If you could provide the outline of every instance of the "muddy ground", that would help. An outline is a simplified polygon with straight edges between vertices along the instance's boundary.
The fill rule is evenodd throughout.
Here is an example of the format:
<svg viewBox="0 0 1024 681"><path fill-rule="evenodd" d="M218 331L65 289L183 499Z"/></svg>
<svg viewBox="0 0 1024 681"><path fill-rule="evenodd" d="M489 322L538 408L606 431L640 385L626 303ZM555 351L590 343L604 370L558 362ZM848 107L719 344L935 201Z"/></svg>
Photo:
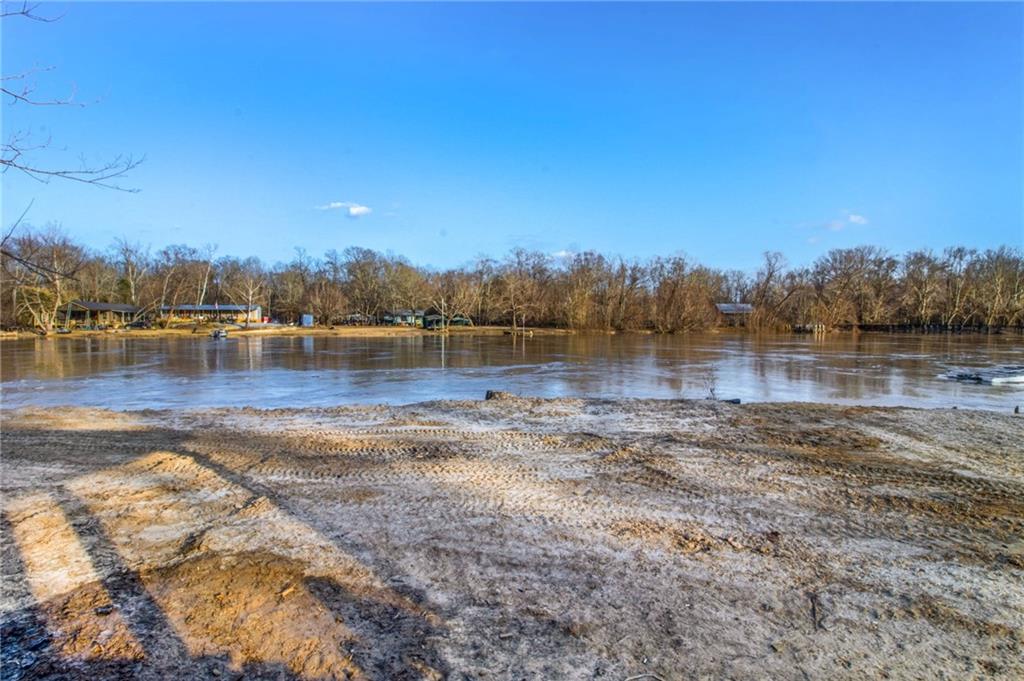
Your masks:
<svg viewBox="0 0 1024 681"><path fill-rule="evenodd" d="M92 410L8 411L3 414L2 603L3 678L589 679L822 679L1023 678L1024 665L1024 417L979 412L669 401L507 399L313 410L112 413Z"/></svg>

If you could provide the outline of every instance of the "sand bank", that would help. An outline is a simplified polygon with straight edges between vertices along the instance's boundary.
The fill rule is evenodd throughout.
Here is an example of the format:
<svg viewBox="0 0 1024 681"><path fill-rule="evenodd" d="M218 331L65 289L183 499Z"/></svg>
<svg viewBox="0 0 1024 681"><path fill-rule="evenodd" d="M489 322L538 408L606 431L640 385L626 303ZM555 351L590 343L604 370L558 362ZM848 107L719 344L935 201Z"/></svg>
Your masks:
<svg viewBox="0 0 1024 681"><path fill-rule="evenodd" d="M946 678L1021 678L1024 667L1024 418L992 413L692 402L500 399L487 401L310 410L181 412L11 411L3 413L3 678L79 675L95 678L233 678L622 679L644 673L667 679Z"/></svg>

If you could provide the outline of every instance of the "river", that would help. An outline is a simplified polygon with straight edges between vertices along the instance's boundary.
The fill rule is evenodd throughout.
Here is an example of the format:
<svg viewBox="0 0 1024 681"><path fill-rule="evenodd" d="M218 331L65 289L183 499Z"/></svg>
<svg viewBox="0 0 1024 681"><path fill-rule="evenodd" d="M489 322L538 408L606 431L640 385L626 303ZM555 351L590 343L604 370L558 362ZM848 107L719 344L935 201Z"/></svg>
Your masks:
<svg viewBox="0 0 1024 681"><path fill-rule="evenodd" d="M989 385L944 379L950 370L1024 364L1024 339L1019 336L978 336L850 334L817 338L807 335L761 336L723 333L673 336L621 335L550 335L526 339L503 336L410 336L375 338L312 336L237 336L226 339L97 337L16 340L0 342L0 387L3 407L75 405L117 409L202 408L228 406L303 407L361 403L405 403L437 399L479 399L491 388L529 396L704 398L828 403L1007 410L1024 403L1023 384Z"/></svg>

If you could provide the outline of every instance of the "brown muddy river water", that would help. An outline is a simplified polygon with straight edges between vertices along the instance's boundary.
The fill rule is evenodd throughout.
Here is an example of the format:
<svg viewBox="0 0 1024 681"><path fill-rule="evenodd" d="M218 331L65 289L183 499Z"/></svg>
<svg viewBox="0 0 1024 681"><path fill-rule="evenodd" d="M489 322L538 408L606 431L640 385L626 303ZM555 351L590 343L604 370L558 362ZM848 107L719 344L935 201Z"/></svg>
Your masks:
<svg viewBox="0 0 1024 681"><path fill-rule="evenodd" d="M226 339L71 338L6 341L0 344L0 383L3 407L73 405L118 409L218 407L222 406L303 407L361 403L398 404L437 399L479 399L490 389L540 397L601 397L702 398L713 392L718 398L751 401L798 401L845 404L975 408L1004 411L1024 404L1024 383L991 384L956 381L944 376L950 372L1024 364L1024 339L1020 336L929 336L868 334L835 336L822 339L800 335L757 336L726 334L678 336L542 336L524 340L503 336L455 336L443 342L440 336L373 338L240 336Z"/></svg>

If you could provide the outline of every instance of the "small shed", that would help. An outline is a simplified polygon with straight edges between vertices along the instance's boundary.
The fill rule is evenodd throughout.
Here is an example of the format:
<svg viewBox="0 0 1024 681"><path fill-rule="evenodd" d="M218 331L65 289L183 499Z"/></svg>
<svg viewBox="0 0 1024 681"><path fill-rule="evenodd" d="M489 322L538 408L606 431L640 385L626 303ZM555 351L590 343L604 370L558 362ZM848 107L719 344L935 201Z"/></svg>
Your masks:
<svg viewBox="0 0 1024 681"><path fill-rule="evenodd" d="M302 314L300 320L300 326L306 328L310 328L314 326L314 318L312 314Z"/></svg>
<svg viewBox="0 0 1024 681"><path fill-rule="evenodd" d="M720 303L716 304L716 309L724 324L728 326L741 326L745 325L748 317L754 310L753 305L748 303L734 303Z"/></svg>

